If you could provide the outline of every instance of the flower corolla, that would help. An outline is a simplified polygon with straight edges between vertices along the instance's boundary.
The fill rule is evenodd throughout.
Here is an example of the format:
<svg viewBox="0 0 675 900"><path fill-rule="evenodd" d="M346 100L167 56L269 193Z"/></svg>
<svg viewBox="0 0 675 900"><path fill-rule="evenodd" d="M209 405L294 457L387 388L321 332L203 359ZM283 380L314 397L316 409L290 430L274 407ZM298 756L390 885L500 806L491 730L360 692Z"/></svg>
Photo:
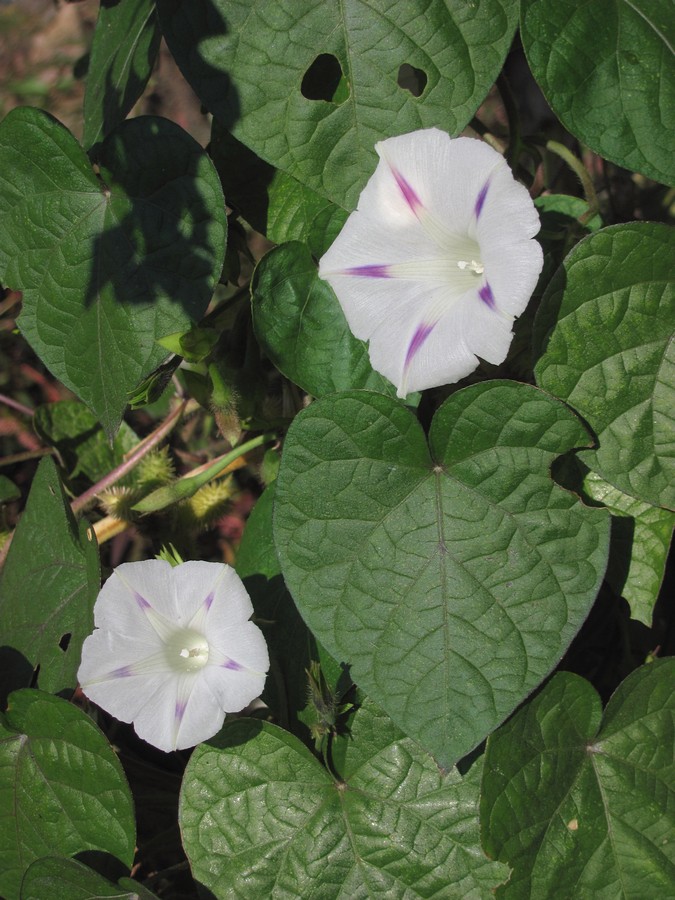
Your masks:
<svg viewBox="0 0 675 900"><path fill-rule="evenodd" d="M395 385L401 399L411 392L458 381L476 369L480 357L495 365L505 360L513 335L512 322L526 307L543 266L543 253L535 238L541 224L527 189L516 181L502 155L480 140L462 137L453 139L439 129L431 128L383 140L375 146L380 161L338 237L320 261L319 274L332 285L354 336L368 342L371 365Z"/></svg>
<svg viewBox="0 0 675 900"><path fill-rule="evenodd" d="M269 665L266 642L259 628L249 620L254 608L241 580L229 565L192 560L173 567L164 559L121 564L104 584L94 606L95 631L84 641L78 679L85 696L123 722L132 722L139 737L163 751L186 749L215 735L222 726L226 713L238 712L261 694Z"/></svg>

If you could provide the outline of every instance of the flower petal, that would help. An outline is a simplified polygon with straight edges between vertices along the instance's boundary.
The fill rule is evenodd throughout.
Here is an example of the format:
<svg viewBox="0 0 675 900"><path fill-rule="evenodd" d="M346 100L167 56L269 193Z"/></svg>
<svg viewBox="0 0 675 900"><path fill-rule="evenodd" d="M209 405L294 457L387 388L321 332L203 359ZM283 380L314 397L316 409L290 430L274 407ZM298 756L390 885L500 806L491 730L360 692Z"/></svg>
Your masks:
<svg viewBox="0 0 675 900"><path fill-rule="evenodd" d="M222 709L229 713L238 712L242 710L262 693L266 678L265 670L255 671L246 667L236 671L226 664L221 666L206 666L203 673L203 679L217 700Z"/></svg>
<svg viewBox="0 0 675 900"><path fill-rule="evenodd" d="M129 723L136 720L147 706L156 707L162 703L171 679L164 673L151 676L143 675L133 675L126 677L121 673L117 678L111 677L107 680L87 685L85 692L88 698L121 721Z"/></svg>
<svg viewBox="0 0 675 900"><path fill-rule="evenodd" d="M222 728L226 712L204 677L198 677L189 687L189 692L177 694L174 710L174 718L172 735L173 745L171 749L179 750L188 748L211 738ZM244 703L239 709L244 708L248 703ZM141 725L145 729L145 721ZM138 731L138 723L134 724ZM153 726L148 720L148 725Z"/></svg>
<svg viewBox="0 0 675 900"><path fill-rule="evenodd" d="M253 607L249 596L241 580L234 570L228 564L199 561L191 561L177 567L174 574L177 590L186 598L191 593L199 600L189 620L189 627L201 629L207 635L214 630L218 631L247 621L253 613Z"/></svg>
<svg viewBox="0 0 675 900"><path fill-rule="evenodd" d="M167 561L153 559L135 563L125 563L117 567L104 584L95 605L95 625L132 637L142 633L149 633L151 626L144 611L149 607L158 613L168 618L174 618L177 614L172 587L172 567Z"/></svg>
<svg viewBox="0 0 675 900"><path fill-rule="evenodd" d="M210 642L209 670L213 662L218 667L233 671L245 670L252 673L265 675L269 668L269 657L266 643L261 631L253 622L246 622L226 628L215 627L211 618L207 632Z"/></svg>
<svg viewBox="0 0 675 900"><path fill-rule="evenodd" d="M86 638L83 644L81 661L77 676L80 684L87 694L89 685L100 681L118 677L114 674L123 669L129 670L129 674L138 674L142 672L153 674L166 674L172 671L165 654L165 644L154 631L144 635L128 636L99 628Z"/></svg>

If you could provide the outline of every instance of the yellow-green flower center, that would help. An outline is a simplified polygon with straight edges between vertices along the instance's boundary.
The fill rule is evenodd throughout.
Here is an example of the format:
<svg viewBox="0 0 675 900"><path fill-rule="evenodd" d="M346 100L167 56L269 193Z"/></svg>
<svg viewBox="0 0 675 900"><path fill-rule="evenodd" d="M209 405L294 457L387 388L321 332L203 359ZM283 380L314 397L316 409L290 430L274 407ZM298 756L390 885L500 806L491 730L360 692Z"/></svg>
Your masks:
<svg viewBox="0 0 675 900"><path fill-rule="evenodd" d="M190 629L182 629L170 637L166 644L166 650L167 660L173 669L182 672L190 672L198 670L204 667L208 661L209 655L209 644L203 634Z"/></svg>

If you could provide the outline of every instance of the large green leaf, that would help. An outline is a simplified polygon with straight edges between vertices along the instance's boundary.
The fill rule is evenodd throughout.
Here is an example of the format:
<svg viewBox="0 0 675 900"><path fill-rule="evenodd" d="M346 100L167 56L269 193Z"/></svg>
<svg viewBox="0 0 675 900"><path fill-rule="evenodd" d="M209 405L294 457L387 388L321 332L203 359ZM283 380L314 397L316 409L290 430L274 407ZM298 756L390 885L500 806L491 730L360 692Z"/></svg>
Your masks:
<svg viewBox="0 0 675 900"><path fill-rule="evenodd" d="M675 661L668 659L654 662L635 671L619 686L602 716L600 699L588 681L568 673L557 674L544 690L487 741L481 800L481 828L487 852L514 867L511 881L497 893L500 898L590 897L600 900L634 900L671 896L675 877L675 847L673 823L675 771L673 763L673 730Z"/></svg>
<svg viewBox="0 0 675 900"><path fill-rule="evenodd" d="M371 368L366 343L353 337L337 299L330 285L319 278L317 268L307 247L296 241L270 251L256 267L252 284L252 301L254 328L260 344L280 371L310 394L318 397L337 391L355 388L370 388L394 396L397 388Z"/></svg>
<svg viewBox="0 0 675 900"><path fill-rule="evenodd" d="M105 851L130 866L134 855L135 825L131 794L117 756L96 726L82 711L65 701L41 692L27 689L12 693L8 710L0 724L0 892L6 900L17 898L23 873L34 860L47 855L72 855L87 850Z"/></svg>
<svg viewBox="0 0 675 900"><path fill-rule="evenodd" d="M437 412L427 441L419 423L405 407L383 395L366 392L345 393L319 400L297 416L288 433L278 478L275 508L275 542L287 585L311 630L337 660L351 663L354 680L408 733L448 766L472 749L526 697L556 664L587 615L600 583L607 558L609 518L605 510L588 508L553 482L548 471L554 457L589 441L579 419L561 403L530 386L509 382L486 382L454 393Z"/></svg>
<svg viewBox="0 0 675 900"><path fill-rule="evenodd" d="M384 137L438 124L455 134L467 124L497 77L516 28L518 3L513 0L485 0L474 4L427 0L344 0L340 4L316 0L266 0L252 5L249 0L214 0L208 4L158 0L161 27L173 55L198 95L225 127L268 162L347 209L353 208L361 188L375 167L374 142ZM427 82L420 97L398 84L402 65L421 71Z"/></svg>
<svg viewBox="0 0 675 900"><path fill-rule="evenodd" d="M88 148L107 135L116 126L122 122L142 93L148 81L158 53L161 35L159 30L154 0L126 0L122 3L101 3L91 49L84 101L84 122L83 145Z"/></svg>
<svg viewBox="0 0 675 900"><path fill-rule="evenodd" d="M195 749L186 770L181 794L180 819L184 845L195 877L218 898L284 897L360 898L446 898L459 900L489 898L495 885L505 878L509 870L488 861L479 847L477 821L478 786L470 779L462 779L455 770L443 775L434 762L374 707L366 703L355 716L344 766L337 782L297 739L275 726L247 719L228 723L216 739Z"/></svg>
<svg viewBox="0 0 675 900"><path fill-rule="evenodd" d="M29 685L38 666L40 687L53 693L72 691L77 683L76 677L82 643L93 628L93 606L100 587L98 552L93 530L84 519L77 526L67 504L55 465L49 457L41 461L34 479L26 508L16 530L0 580L0 644L2 648L0 679L2 699L12 689Z"/></svg>
<svg viewBox="0 0 675 900"><path fill-rule="evenodd" d="M672 147L672 136L675 125L675 87L673 49L675 42L675 20L670 0L597 0L581 3L577 0L523 0L521 8L521 32L524 48L532 71L554 111L569 131L599 154L621 165L666 183L675 181Z"/></svg>
<svg viewBox="0 0 675 900"><path fill-rule="evenodd" d="M675 504L675 345L672 338L675 325L672 262L675 246L675 236L669 226L653 223L633 223L604 229L583 240L570 253L545 292L535 321L536 377L538 385L566 401L584 417L597 436L599 447L579 454L581 459L613 486L639 500L672 508Z"/></svg>
<svg viewBox="0 0 675 900"><path fill-rule="evenodd" d="M119 884L114 884L96 872L76 860L53 857L44 857L37 860L28 868L21 884L20 900L99 900L110 898L117 900L157 900L156 896L134 880L127 878L120 879Z"/></svg>
<svg viewBox="0 0 675 900"><path fill-rule="evenodd" d="M166 120L147 117L126 121L97 150L98 176L81 147L64 127L43 111L23 107L12 111L0 125L0 276L5 284L23 291L23 310L18 324L37 353L56 376L86 402L111 435L117 428L130 390L167 355L155 339L186 329L204 313L223 264L225 240L225 206L217 174L201 147L179 127Z"/></svg>

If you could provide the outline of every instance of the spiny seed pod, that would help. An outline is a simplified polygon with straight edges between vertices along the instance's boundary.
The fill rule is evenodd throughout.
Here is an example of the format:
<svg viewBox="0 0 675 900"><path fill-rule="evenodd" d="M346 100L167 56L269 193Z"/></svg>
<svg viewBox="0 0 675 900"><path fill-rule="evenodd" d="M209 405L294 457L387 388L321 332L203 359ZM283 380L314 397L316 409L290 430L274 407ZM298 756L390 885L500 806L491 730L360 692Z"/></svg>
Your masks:
<svg viewBox="0 0 675 900"><path fill-rule="evenodd" d="M175 473L173 463L169 455L168 448L164 446L158 450L148 453L141 461L136 469L135 478L136 484L143 489L145 494L150 489L167 484L173 480Z"/></svg>
<svg viewBox="0 0 675 900"><path fill-rule="evenodd" d="M202 528L207 528L225 513L233 492L233 484L231 476L210 483L201 488L186 502L185 506L189 516L193 519L196 526Z"/></svg>
<svg viewBox="0 0 675 900"><path fill-rule="evenodd" d="M136 490L120 486L114 486L98 494L98 499L106 513L108 515L118 519L127 521L135 516L131 509L134 504L140 497L140 493Z"/></svg>

